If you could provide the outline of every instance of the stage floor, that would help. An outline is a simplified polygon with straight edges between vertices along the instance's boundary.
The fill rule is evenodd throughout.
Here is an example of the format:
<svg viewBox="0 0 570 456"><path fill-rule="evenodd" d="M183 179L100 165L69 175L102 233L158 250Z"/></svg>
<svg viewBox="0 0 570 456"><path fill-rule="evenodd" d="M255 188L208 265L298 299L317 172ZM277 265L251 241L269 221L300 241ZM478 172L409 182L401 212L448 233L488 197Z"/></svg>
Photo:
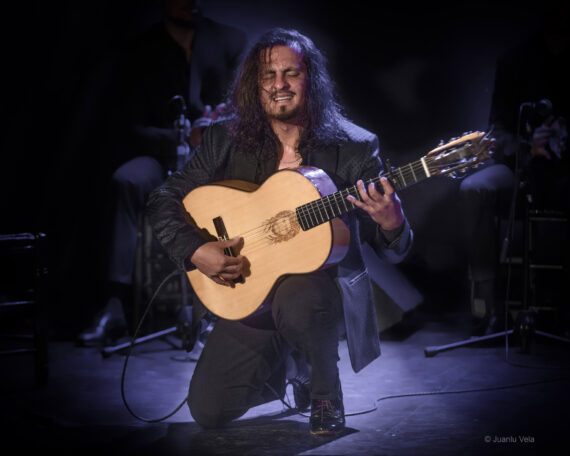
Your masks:
<svg viewBox="0 0 570 456"><path fill-rule="evenodd" d="M432 357L424 356L424 348L463 340L469 335L469 316L461 313L435 314L416 311L399 325L381 335L382 356L358 374L351 372L345 341L340 344L340 366L347 416L347 432L334 438L312 438L308 431L308 418L292 412L277 400L251 410L243 417L225 429L204 431L194 422L185 405L171 417L155 423L141 421L130 414L121 397L121 378L125 357L118 353L104 359L97 349L76 347L70 342L52 342L50 346L50 380L44 389L34 388L31 358L25 356L2 358L2 454L43 453L50 449L69 450L69 454L200 455L410 455L567 454L570 449L569 419L570 347L566 344L537 335L529 353L522 353L516 344L506 351L504 339L444 351ZM162 340L155 340L136 347L128 362L125 379L125 398L134 415L153 421L168 415L184 400L195 363L186 359L187 353Z"/></svg>

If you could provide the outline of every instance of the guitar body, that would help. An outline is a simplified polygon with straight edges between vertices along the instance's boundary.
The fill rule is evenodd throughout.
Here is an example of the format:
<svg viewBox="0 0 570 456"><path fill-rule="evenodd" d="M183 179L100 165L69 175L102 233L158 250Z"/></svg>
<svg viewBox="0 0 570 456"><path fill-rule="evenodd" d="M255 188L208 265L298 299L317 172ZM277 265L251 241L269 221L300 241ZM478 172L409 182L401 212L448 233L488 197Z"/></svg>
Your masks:
<svg viewBox="0 0 570 456"><path fill-rule="evenodd" d="M324 171L311 167L302 167L295 170L283 170L274 174L260 186L241 181L225 181L196 188L184 198L183 204L197 226L202 229L206 239L218 240L220 236L213 221L220 216L228 238L243 237L244 243L239 253L247 260L242 282L236 282L233 287L219 285L196 269L188 272L188 277L197 296L208 309L220 317L231 320L242 319L254 313L267 297L279 278L288 274L305 274L336 264L344 257L348 249L350 233L346 224L338 217L305 231L301 229L295 214L295 208L338 191Z"/></svg>

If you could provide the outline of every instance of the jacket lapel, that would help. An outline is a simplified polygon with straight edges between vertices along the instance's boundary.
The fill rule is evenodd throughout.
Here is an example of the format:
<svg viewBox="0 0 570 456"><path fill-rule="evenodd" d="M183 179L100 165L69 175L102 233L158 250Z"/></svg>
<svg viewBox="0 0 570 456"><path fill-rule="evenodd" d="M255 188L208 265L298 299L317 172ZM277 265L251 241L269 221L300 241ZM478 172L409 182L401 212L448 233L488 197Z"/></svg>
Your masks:
<svg viewBox="0 0 570 456"><path fill-rule="evenodd" d="M263 183L270 175L274 173L277 166L277 159L276 154L267 147L267 142L264 142L259 148L256 154L235 152L231 168L231 175L227 177L234 179L239 179L258 184ZM264 159L259 157L270 157L271 159Z"/></svg>
<svg viewBox="0 0 570 456"><path fill-rule="evenodd" d="M326 172L334 181L337 175L338 147L333 144L321 147L310 149L306 151L305 164L319 168Z"/></svg>

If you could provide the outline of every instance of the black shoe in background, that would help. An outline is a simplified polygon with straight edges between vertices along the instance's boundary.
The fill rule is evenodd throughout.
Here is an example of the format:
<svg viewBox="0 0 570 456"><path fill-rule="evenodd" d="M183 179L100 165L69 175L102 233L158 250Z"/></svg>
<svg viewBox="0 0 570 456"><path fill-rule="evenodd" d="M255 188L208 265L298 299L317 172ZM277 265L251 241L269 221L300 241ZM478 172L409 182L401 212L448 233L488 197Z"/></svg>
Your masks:
<svg viewBox="0 0 570 456"><path fill-rule="evenodd" d="M122 308L122 304L120 300L111 299L103 312L96 317L92 325L77 336L76 342L78 346L89 347L105 345L111 345L121 337L128 335L128 329L126 320Z"/></svg>

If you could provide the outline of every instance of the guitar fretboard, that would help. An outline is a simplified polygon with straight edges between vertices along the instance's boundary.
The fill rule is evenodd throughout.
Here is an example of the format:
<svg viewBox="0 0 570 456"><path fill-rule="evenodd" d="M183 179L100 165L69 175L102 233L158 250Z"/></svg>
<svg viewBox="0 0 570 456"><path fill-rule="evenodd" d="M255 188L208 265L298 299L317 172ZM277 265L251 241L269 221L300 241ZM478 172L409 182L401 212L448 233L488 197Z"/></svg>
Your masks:
<svg viewBox="0 0 570 456"><path fill-rule="evenodd" d="M360 201L362 200L356 184L354 185L303 205L296 208L296 215L301 228L305 231L327 222L358 207L346 198L350 195ZM429 177L434 172L425 156L418 160L380 175L374 178L364 181L366 188L370 183L379 184L381 177L387 177L394 186L396 190L401 190ZM381 183L378 187L381 192L382 190Z"/></svg>

